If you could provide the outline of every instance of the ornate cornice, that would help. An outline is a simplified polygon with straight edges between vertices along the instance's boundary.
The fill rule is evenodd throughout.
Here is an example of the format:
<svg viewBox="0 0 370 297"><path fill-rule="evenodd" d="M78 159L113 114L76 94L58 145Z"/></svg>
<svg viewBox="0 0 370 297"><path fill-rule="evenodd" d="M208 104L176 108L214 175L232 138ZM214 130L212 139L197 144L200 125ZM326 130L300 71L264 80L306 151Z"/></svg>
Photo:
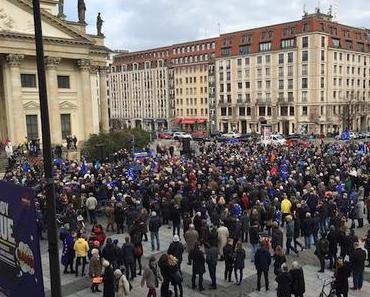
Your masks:
<svg viewBox="0 0 370 297"><path fill-rule="evenodd" d="M55 68L60 64L61 60L61 58L57 57L53 57L47 56L49 57L45 57L45 64L47 68Z"/></svg>
<svg viewBox="0 0 370 297"><path fill-rule="evenodd" d="M91 68L91 61L88 59L79 59L81 60L77 60L77 64L80 70L85 71L89 71Z"/></svg>
<svg viewBox="0 0 370 297"><path fill-rule="evenodd" d="M106 76L109 69L109 67L107 66L99 66L98 68L100 76Z"/></svg>
<svg viewBox="0 0 370 297"><path fill-rule="evenodd" d="M10 66L19 66L21 62L24 58L24 55L16 54L10 54L6 56L6 60Z"/></svg>

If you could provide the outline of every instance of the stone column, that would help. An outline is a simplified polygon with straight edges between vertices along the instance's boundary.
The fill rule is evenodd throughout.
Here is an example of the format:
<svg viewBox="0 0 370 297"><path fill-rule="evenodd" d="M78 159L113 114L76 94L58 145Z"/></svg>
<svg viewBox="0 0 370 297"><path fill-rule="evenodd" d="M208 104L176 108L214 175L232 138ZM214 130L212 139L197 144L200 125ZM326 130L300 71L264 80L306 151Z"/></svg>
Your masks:
<svg viewBox="0 0 370 297"><path fill-rule="evenodd" d="M81 106L83 121L84 132L83 139L86 140L88 139L89 135L93 133L93 113L91 97L91 91L90 70L91 62L87 59L81 59L77 61L78 68L79 66L81 81L80 79L81 86L80 90L81 94Z"/></svg>
<svg viewBox="0 0 370 297"><path fill-rule="evenodd" d="M55 57L45 57L46 74L46 78L48 97L48 104L50 124L51 136L51 143L54 145L61 144L62 142L61 122L58 91L57 71L56 70L58 65L60 64L61 58Z"/></svg>
<svg viewBox="0 0 370 297"><path fill-rule="evenodd" d="M24 142L27 135L26 130L25 118L23 105L22 98L22 92L20 70L20 64L24 57L23 55L15 54L10 54L6 56L6 60L8 63L8 69L4 72L6 72L4 81L6 91L5 96L6 106L8 114L7 117L9 129L9 135L10 141L14 144L20 144Z"/></svg>
<svg viewBox="0 0 370 297"><path fill-rule="evenodd" d="M107 73L108 67L104 66L100 66L102 67L99 67L99 75L100 95L100 115L101 127L102 131L107 132L109 132L109 120L108 107L107 86Z"/></svg>

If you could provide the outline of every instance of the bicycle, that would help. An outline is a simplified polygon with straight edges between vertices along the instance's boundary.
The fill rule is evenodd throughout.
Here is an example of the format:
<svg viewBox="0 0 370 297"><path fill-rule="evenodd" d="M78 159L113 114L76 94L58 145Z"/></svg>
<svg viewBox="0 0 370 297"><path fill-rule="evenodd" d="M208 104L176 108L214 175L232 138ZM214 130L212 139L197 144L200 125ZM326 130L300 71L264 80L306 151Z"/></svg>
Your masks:
<svg viewBox="0 0 370 297"><path fill-rule="evenodd" d="M322 290L321 291L319 297L335 297L336 295L336 291L334 287L334 284L335 278L333 277L329 279L325 279L323 282ZM326 288L330 287L330 289L328 293L327 294L328 289Z"/></svg>

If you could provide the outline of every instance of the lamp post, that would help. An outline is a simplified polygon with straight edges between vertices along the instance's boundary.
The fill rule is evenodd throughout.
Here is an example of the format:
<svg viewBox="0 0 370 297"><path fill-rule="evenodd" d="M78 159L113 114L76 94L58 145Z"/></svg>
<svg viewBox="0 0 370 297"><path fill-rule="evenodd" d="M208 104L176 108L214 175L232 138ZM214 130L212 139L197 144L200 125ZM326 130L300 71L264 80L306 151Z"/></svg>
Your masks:
<svg viewBox="0 0 370 297"><path fill-rule="evenodd" d="M56 297L61 297L61 285L60 272L59 257L58 240L56 218L56 204L55 189L52 171L52 156L50 130L46 81L45 71L44 56L43 39L41 21L40 0L33 0L33 10L35 34L37 68L39 88L39 96L41 117L42 133L43 156L46 184L45 191L46 189L47 207L47 220L49 261L51 285L51 296Z"/></svg>

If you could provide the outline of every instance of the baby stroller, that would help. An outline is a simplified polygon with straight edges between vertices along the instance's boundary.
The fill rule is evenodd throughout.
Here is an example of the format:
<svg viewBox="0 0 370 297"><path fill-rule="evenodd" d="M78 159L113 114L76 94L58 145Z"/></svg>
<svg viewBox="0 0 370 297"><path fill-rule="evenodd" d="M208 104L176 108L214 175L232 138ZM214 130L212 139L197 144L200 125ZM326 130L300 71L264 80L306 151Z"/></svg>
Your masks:
<svg viewBox="0 0 370 297"><path fill-rule="evenodd" d="M336 296L336 291L334 287L334 284L335 278L333 277L329 279L325 279L323 282L322 290L321 291L319 297L332 297Z"/></svg>

